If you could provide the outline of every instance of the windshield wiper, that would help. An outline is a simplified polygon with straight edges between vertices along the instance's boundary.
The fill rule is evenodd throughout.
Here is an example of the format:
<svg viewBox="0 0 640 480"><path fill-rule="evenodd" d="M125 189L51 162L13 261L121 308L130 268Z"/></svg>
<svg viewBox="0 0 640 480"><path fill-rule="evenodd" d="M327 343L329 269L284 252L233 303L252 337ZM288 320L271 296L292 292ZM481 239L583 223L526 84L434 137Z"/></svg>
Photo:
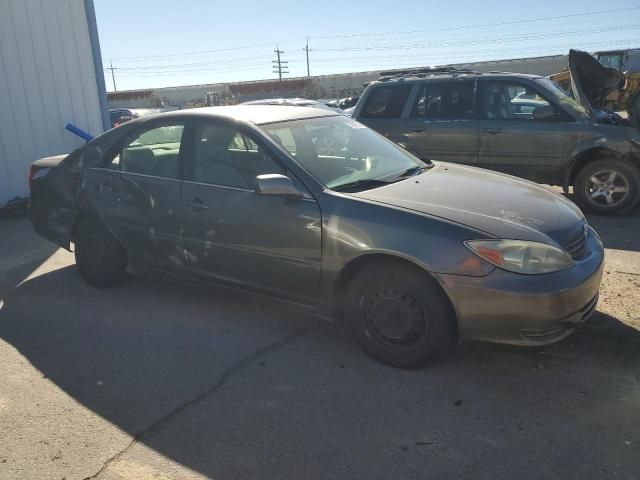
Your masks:
<svg viewBox="0 0 640 480"><path fill-rule="evenodd" d="M403 172L399 175L398 174L398 178L404 178L413 176L421 174L421 173L427 169L432 167L434 165L432 164L428 164L424 166L417 166L409 168Z"/></svg>
<svg viewBox="0 0 640 480"><path fill-rule="evenodd" d="M392 183L387 181L376 179L360 179L335 186L330 188L335 191L345 191L353 189L358 189L365 190L370 188L374 188Z"/></svg>

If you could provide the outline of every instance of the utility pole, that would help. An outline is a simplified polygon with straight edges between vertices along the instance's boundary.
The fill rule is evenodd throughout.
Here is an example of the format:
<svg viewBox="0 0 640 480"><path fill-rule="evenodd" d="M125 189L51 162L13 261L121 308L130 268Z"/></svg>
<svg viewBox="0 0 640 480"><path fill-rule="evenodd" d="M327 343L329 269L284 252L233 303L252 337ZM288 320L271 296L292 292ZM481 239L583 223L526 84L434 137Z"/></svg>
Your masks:
<svg viewBox="0 0 640 480"><path fill-rule="evenodd" d="M309 39L307 36L306 41L306 47L302 49L305 51L306 55L307 75L308 78L310 78L310 74L309 57Z"/></svg>
<svg viewBox="0 0 640 480"><path fill-rule="evenodd" d="M118 69L115 66L114 68L111 60L110 63L110 67L105 68L108 70L111 70L112 79L113 83L114 92L117 92L115 79L114 70Z"/></svg>
<svg viewBox="0 0 640 480"><path fill-rule="evenodd" d="M290 72L287 70L288 66L288 61L281 60L281 55L285 52L280 50L276 44L276 50L273 51L277 56L277 60L272 60L273 67L274 69L273 73L278 73L280 83L282 80L282 73L287 74Z"/></svg>

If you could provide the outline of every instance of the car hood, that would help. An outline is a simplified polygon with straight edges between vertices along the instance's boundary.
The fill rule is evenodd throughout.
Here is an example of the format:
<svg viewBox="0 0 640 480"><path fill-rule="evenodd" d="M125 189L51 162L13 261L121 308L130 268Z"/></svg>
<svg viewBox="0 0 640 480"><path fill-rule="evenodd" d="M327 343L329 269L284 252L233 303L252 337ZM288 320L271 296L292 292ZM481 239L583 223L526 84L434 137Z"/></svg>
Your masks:
<svg viewBox="0 0 640 480"><path fill-rule="evenodd" d="M623 74L616 69L603 66L596 58L586 52L572 49L569 53L569 68L571 76L571 88L574 96L582 105L588 111L594 115L594 110L603 109L608 95L615 90L617 90L623 78Z"/></svg>
<svg viewBox="0 0 640 480"><path fill-rule="evenodd" d="M583 231L585 222L583 214L576 206L561 195L531 182L510 176L477 168L441 162L436 162L434 167L417 176L381 187L351 194L356 197L439 217L465 225L499 238L518 239L547 243L551 240L559 244L578 235Z"/></svg>

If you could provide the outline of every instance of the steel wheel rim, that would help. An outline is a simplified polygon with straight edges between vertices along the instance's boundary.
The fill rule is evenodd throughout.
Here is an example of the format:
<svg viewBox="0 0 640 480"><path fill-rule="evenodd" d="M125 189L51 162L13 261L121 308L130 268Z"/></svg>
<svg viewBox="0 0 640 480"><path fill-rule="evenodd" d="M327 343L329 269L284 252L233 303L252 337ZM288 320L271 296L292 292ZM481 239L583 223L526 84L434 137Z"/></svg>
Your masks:
<svg viewBox="0 0 640 480"><path fill-rule="evenodd" d="M629 193L629 181L625 175L617 170L609 169L603 169L595 172L590 176L585 186L585 192L586 196L592 204L603 207L614 207L619 205L625 201Z"/></svg>
<svg viewBox="0 0 640 480"><path fill-rule="evenodd" d="M371 295L362 299L363 314L368 333L379 342L389 346L397 347L414 345L426 334L427 328L426 318L420 304L407 292L391 288L382 288Z"/></svg>

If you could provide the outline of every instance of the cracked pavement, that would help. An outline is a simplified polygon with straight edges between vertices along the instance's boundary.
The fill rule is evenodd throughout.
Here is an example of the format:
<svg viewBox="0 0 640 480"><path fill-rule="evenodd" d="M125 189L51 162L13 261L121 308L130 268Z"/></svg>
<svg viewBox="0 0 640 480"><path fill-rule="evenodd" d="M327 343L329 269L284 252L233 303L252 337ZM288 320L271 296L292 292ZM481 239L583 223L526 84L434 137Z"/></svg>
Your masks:
<svg viewBox="0 0 640 480"><path fill-rule="evenodd" d="M33 234L26 219L0 223L0 479L124 479L367 478L640 478L640 251L640 215L618 219L591 219L607 243L607 266L599 312L577 334L556 346L533 351L468 344L423 370L404 371L382 366L361 353L340 327L234 292L197 284L137 277L116 288L99 290L86 286L75 271L72 254L52 248Z"/></svg>

